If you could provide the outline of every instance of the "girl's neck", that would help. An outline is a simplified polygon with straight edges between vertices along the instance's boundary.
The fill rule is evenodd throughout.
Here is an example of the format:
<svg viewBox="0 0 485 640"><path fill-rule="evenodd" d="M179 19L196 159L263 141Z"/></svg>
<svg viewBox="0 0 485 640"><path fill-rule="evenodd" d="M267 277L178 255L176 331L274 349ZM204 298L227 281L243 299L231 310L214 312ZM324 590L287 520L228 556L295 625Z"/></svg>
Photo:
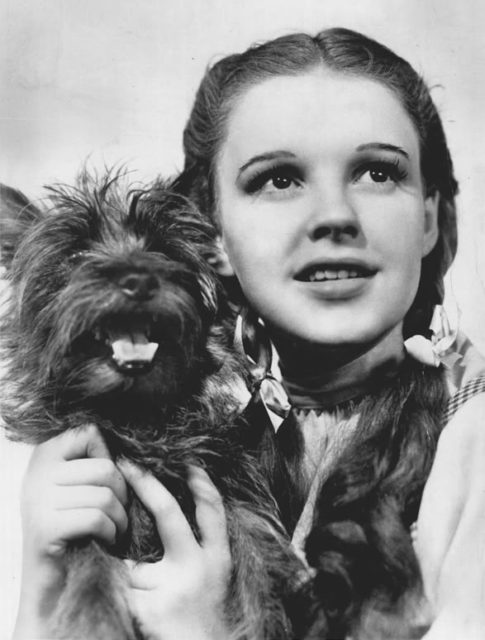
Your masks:
<svg viewBox="0 0 485 640"><path fill-rule="evenodd" d="M394 331L374 342L366 344L329 346L304 343L279 336L275 333L272 337L280 358L280 366L285 386L294 405L307 408L326 408L361 396L374 390L384 379L394 376L400 363L404 358L404 350L401 327L397 327Z"/></svg>

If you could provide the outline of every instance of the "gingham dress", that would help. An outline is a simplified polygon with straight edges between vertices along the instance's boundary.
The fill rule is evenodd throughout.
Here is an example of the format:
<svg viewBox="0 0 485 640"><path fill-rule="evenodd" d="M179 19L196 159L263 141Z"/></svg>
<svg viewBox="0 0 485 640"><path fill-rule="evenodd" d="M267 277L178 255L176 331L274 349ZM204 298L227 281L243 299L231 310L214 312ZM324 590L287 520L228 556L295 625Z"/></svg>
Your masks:
<svg viewBox="0 0 485 640"><path fill-rule="evenodd" d="M485 376L480 376L470 380L454 394L449 399L443 418L443 424L446 425L456 413L459 408L475 395L485 392Z"/></svg>

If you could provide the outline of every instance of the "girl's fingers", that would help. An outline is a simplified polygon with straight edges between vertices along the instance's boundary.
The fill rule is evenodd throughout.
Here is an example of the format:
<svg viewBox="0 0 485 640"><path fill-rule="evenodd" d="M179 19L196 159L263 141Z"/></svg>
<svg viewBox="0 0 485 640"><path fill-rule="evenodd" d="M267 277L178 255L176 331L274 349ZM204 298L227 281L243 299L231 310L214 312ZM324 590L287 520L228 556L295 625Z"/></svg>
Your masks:
<svg viewBox="0 0 485 640"><path fill-rule="evenodd" d="M160 563L146 563L142 562L138 563L132 560L124 560L126 566L128 570L129 584L131 588L141 590L150 590L156 588L160 582Z"/></svg>
<svg viewBox="0 0 485 640"><path fill-rule="evenodd" d="M116 466L111 460L103 458L93 459L83 459L72 460L58 465L54 472L53 477L54 482L60 486L91 485L102 487L109 487L117 497L122 504L126 504L127 500L127 492L126 483L122 475Z"/></svg>
<svg viewBox="0 0 485 640"><path fill-rule="evenodd" d="M165 554L175 557L185 557L194 551L198 546L189 524L175 498L167 491L163 485L152 476L126 460L121 460L118 465L125 479L131 486L145 507L152 513L155 518L159 535L165 550Z"/></svg>
<svg viewBox="0 0 485 640"><path fill-rule="evenodd" d="M57 518L53 526L52 539L68 541L86 537L95 537L109 544L115 544L117 531L115 523L101 510L93 508L87 508L83 509L75 509L63 512L66 517Z"/></svg>
<svg viewBox="0 0 485 640"><path fill-rule="evenodd" d="M43 455L47 455L58 460L71 460L81 458L111 458L110 453L98 429L93 425L87 425L82 427L70 429L63 433L51 439L42 445Z"/></svg>
<svg viewBox="0 0 485 640"><path fill-rule="evenodd" d="M109 519L113 521L119 533L126 531L128 524L128 520L126 512L121 503L113 492L108 487L88 486L82 486L58 487L55 496L55 508L59 511L65 511L75 509L97 509L107 515Z"/></svg>
<svg viewBox="0 0 485 640"><path fill-rule="evenodd" d="M109 452L97 428L91 424L81 428L69 430L36 447L32 456L29 467L31 475L38 472L37 469L53 469L50 477L56 484L67 485L95 484L101 486L109 486L116 494L122 503L126 503L127 497L126 484L121 474L111 459Z"/></svg>
<svg viewBox="0 0 485 640"><path fill-rule="evenodd" d="M190 466L188 483L193 495L196 508L196 519L199 527L201 538L201 543L204 548L213 548L218 552L222 552L229 547L227 531L227 523L224 505L220 494L208 475L203 469L194 466Z"/></svg>

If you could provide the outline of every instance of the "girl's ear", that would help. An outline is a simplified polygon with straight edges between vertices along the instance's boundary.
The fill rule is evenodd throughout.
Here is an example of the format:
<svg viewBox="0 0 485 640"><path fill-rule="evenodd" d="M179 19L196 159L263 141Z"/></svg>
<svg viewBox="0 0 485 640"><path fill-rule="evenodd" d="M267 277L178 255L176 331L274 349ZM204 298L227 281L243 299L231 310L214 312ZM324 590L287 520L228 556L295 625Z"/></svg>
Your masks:
<svg viewBox="0 0 485 640"><path fill-rule="evenodd" d="M423 258L427 256L432 251L435 246L439 236L438 213L440 196L438 190L432 195L428 196L425 200L424 223L423 248L422 253Z"/></svg>
<svg viewBox="0 0 485 640"><path fill-rule="evenodd" d="M213 253L209 256L208 261L217 273L222 276L234 276L235 274L226 251L221 237L218 236L213 246Z"/></svg>

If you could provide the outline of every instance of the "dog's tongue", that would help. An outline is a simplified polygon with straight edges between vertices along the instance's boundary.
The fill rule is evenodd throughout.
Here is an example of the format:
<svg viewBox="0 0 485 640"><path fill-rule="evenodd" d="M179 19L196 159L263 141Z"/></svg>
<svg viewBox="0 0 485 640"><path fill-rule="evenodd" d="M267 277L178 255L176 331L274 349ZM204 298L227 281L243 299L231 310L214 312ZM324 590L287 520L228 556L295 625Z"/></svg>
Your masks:
<svg viewBox="0 0 485 640"><path fill-rule="evenodd" d="M149 342L146 334L140 331L133 331L128 333L119 333L115 336L111 336L111 343L113 354L113 358L117 365L121 367L130 368L142 367L151 363L158 348L158 343Z"/></svg>

